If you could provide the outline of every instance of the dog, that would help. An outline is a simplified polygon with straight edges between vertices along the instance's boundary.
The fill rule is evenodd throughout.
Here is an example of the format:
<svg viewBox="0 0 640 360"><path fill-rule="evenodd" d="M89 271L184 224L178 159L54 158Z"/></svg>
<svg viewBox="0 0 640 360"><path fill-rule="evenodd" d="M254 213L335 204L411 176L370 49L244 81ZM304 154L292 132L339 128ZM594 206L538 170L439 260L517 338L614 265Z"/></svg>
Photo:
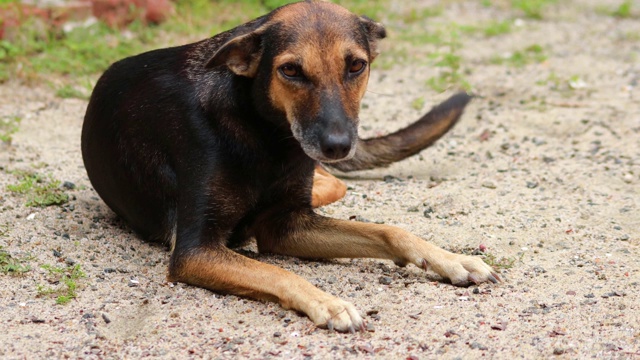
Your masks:
<svg viewBox="0 0 640 360"><path fill-rule="evenodd" d="M324 169L322 164L344 171L384 166L417 153L434 142L455 124L471 97L458 93L408 127L383 137L363 140L357 136L359 106L368 82L370 65L378 53L378 42L387 35L383 26L366 17L358 16L337 5L322 1L306 1L286 5L254 20L205 40L187 45L151 51L116 62L100 77L90 99L82 130L82 152L86 170L94 188L107 205L144 239L173 243L167 280L202 287L218 292L272 301L305 314L318 326L343 332L362 330L365 322L352 304L324 292L298 276L277 267L248 258L230 250L255 238L260 252L308 258L387 258L402 266L412 264L435 272L455 285L499 281L498 275L478 257L450 253L408 232L392 226L333 219L316 214L312 208L335 201L344 195L344 184Z"/></svg>

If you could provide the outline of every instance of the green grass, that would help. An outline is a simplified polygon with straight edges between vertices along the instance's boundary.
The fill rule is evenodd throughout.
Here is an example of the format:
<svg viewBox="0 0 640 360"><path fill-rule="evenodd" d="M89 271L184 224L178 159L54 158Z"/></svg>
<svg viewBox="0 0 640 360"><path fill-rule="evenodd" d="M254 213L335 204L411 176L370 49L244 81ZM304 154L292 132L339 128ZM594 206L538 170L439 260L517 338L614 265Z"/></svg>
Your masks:
<svg viewBox="0 0 640 360"><path fill-rule="evenodd" d="M492 21L488 23L483 27L482 31L485 37L493 37L506 34L511 33L513 28L512 21L508 20L503 21Z"/></svg>
<svg viewBox="0 0 640 360"><path fill-rule="evenodd" d="M78 296L76 291L78 287L77 280L87 277L78 264L76 265L64 267L58 267L50 265L41 265L42 268L48 271L48 275L53 279L48 280L51 283L58 283L57 287L53 288L38 284L37 287L38 294L41 296L56 296L56 303L62 305L67 303Z"/></svg>
<svg viewBox="0 0 640 360"><path fill-rule="evenodd" d="M0 142L11 145L12 140L12 135L18 131L21 118L16 116L6 116L0 118Z"/></svg>
<svg viewBox="0 0 640 360"><path fill-rule="evenodd" d="M537 44L529 46L522 50L516 51L506 57L495 57L490 61L495 64L504 64L509 65L515 67L522 67L529 64L534 63L540 63L544 62L547 58L543 48Z"/></svg>
<svg viewBox="0 0 640 360"><path fill-rule="evenodd" d="M442 7L427 7L419 9L412 8L402 13L392 17L393 18L397 18L406 24L411 24L419 22L429 18L436 17L441 15L443 10Z"/></svg>
<svg viewBox="0 0 640 360"><path fill-rule="evenodd" d="M4 274L8 274L17 275L30 271L31 269L29 265L23 264L30 259L29 257L21 258L15 258L0 246L0 272ZM0 236L4 236L8 231L8 225L4 225L0 227Z"/></svg>
<svg viewBox="0 0 640 360"><path fill-rule="evenodd" d="M462 57L457 53L462 45L459 39L459 34L456 29L452 29L447 35L448 39L445 42L445 47L442 51L432 54L434 61L433 65L441 70L439 74L427 80L427 85L437 92L442 92L451 87L458 87L466 90L470 90L471 86L466 80L463 74L462 67Z"/></svg>
<svg viewBox="0 0 640 360"><path fill-rule="evenodd" d="M511 0L511 4L513 8L521 11L527 18L538 19L543 19L544 11L547 6L556 2L556 0Z"/></svg>
<svg viewBox="0 0 640 360"><path fill-rule="evenodd" d="M411 104L411 107L416 110L422 110L425 104L425 100L423 97L419 97L419 98L414 99Z"/></svg>
<svg viewBox="0 0 640 360"><path fill-rule="evenodd" d="M18 182L7 186L7 190L17 194L23 195L27 198L26 206L35 207L43 207L55 205L61 205L69 201L69 196L60 187L60 181L54 179L50 176L46 177L35 173L17 172Z"/></svg>
<svg viewBox="0 0 640 360"><path fill-rule="evenodd" d="M100 22L86 27L76 28L67 33L51 28L45 28L35 20L25 22L16 30L17 36L10 40L0 40L0 81L16 76L27 80L49 75L63 75L76 79L102 72L112 63L122 58L155 48L169 46L162 41L171 36L185 37L194 34L203 34L199 39L220 32L263 14L271 9L289 2L280 0L250 0L238 1L224 0L213 2L202 0L189 1L180 0L176 3L176 14L166 22L158 26L147 26L138 21L129 25L127 31L115 30ZM80 94L71 94L67 89L60 91L61 95L76 97Z"/></svg>
<svg viewBox="0 0 640 360"><path fill-rule="evenodd" d="M632 1L630 0L625 0L624 2L619 5L617 9L612 12L612 15L619 18L631 18L633 14L632 13Z"/></svg>
<svg viewBox="0 0 640 360"><path fill-rule="evenodd" d="M59 88L56 92L56 96L63 98L74 98L88 100L90 95L89 93L78 89L77 87L70 84L66 84Z"/></svg>
<svg viewBox="0 0 640 360"><path fill-rule="evenodd" d="M222 32L293 1L279 0L219 0L214 2L207 0L176 0L176 13L165 22L156 26L147 26L138 21L129 25L126 31L110 28L101 22L85 27L76 28L68 32L45 26L38 20L33 19L24 23L15 31L18 35L10 40L0 40L0 82L5 81L12 77L38 81L44 76L64 76L63 80L73 85L77 85L77 80L102 72L112 63L118 60L150 49L184 43L186 38L197 40ZM388 0L347 0L340 3L358 14L364 14L374 18L385 11ZM73 91L73 86L58 88L58 94L63 97L86 97L83 93ZM426 9L415 13L411 12L408 16L417 19L430 15L433 9ZM3 4L11 1L1 0Z"/></svg>

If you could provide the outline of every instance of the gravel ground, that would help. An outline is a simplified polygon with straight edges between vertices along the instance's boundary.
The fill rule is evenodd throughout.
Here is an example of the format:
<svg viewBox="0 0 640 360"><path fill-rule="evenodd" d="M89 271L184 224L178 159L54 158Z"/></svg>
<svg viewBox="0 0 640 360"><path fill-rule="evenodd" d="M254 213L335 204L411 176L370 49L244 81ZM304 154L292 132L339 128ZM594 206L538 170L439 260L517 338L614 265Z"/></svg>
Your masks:
<svg viewBox="0 0 640 360"><path fill-rule="evenodd" d="M86 101L58 98L46 87L25 87L14 81L0 85L0 117L18 116L23 119L10 147L0 143L0 247L14 258L24 258L32 270L18 276L0 275L0 357L9 359L56 358L249 358L253 359L354 358L550 358L640 358L640 92L640 20L618 19L603 13L600 6L614 7L619 1L569 1L552 7L543 20L517 21L513 32L489 39L474 33L462 35L460 53L471 73L465 75L477 94L458 126L431 149L387 169L344 175L350 189L345 199L318 211L340 219L352 218L397 225L452 251L480 252L501 265L502 284L458 288L438 282L438 277L413 267L397 268L391 261L359 260L305 261L288 257L256 254L254 245L240 252L297 273L324 290L354 303L369 322L369 331L353 335L333 333L315 327L307 318L276 305L216 293L182 284L168 284L165 280L168 252L162 247L140 241L99 199L87 179L80 153L80 132ZM421 58L433 45L413 45L407 64L373 72L362 112L362 135L371 136L388 132L407 124L450 94L437 94L424 84L440 70ZM43 208L24 207L25 198L5 190L7 185L18 182L13 170L29 169L75 185L68 204ZM65 305L57 305L55 296L42 294L42 287L64 286L41 265L79 265L87 277L77 280L77 297ZM439 20L465 23L505 18L512 13L499 7L485 8L471 1L449 2ZM539 43L548 59L518 68L489 60ZM426 99L421 110L409 106L417 97ZM429 29L429 22L413 25Z"/></svg>

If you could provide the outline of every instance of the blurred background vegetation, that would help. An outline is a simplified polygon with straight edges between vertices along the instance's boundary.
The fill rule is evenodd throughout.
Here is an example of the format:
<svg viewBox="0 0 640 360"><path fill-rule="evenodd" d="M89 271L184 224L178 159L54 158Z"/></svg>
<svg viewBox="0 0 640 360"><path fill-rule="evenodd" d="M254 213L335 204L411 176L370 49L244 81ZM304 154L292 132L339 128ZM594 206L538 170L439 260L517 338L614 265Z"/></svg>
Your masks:
<svg viewBox="0 0 640 360"><path fill-rule="evenodd" d="M266 13L282 5L292 2L285 0L178 0L173 2L175 10L167 20L157 25L149 25L138 19L129 24L126 28L114 28L101 21L70 26L49 26L36 17L28 18L11 32L15 35L10 38L0 39L0 83L15 77L28 81L42 80L42 75L72 76L76 78L101 72L111 63L121 58L155 48L180 44L190 41L195 41L211 36ZM341 3L357 12L374 16L383 0L349 0ZM18 2L14 0L0 0L0 10Z"/></svg>
<svg viewBox="0 0 640 360"><path fill-rule="evenodd" d="M116 60L151 49L178 45L203 39L259 16L292 1L282 0L172 0L173 12L160 24L150 24L137 18L125 26L108 26L104 21L70 21L64 24L55 24L27 14L12 30L10 34L0 32L0 83L13 79L27 83L50 84L61 97L87 98L98 75ZM457 23L441 16L447 6L455 6L460 0L426 1L412 0L400 3L389 0L333 0L355 13L366 15L384 23L391 37L384 43L384 53L376 62L376 67L387 68L411 60L413 64L427 64L440 69L438 76L430 79L427 85L438 92L452 85L468 89L472 86L465 81L465 72L469 72L460 53L463 38L503 36L522 29L517 21L543 21L559 0L477 0L480 6L498 9L501 16L489 22ZM534 62L543 62L546 58L545 49L536 43L508 57L495 55L492 64L519 67ZM621 18L638 17L631 0L620 0L618 6L600 8L601 13ZM0 30L8 23L10 10L21 4L18 0L0 0ZM57 0L64 5L67 0Z"/></svg>

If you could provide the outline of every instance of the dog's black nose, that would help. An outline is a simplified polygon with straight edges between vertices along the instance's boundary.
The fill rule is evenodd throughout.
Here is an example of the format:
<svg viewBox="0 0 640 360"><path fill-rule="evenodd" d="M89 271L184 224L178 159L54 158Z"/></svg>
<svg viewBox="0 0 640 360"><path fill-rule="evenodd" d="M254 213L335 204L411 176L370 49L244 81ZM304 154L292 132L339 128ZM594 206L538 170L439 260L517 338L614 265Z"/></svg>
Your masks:
<svg viewBox="0 0 640 360"><path fill-rule="evenodd" d="M327 159L338 160L343 158L347 156L351 149L351 139L349 135L345 133L341 134L329 134L321 139L321 149L322 153Z"/></svg>

